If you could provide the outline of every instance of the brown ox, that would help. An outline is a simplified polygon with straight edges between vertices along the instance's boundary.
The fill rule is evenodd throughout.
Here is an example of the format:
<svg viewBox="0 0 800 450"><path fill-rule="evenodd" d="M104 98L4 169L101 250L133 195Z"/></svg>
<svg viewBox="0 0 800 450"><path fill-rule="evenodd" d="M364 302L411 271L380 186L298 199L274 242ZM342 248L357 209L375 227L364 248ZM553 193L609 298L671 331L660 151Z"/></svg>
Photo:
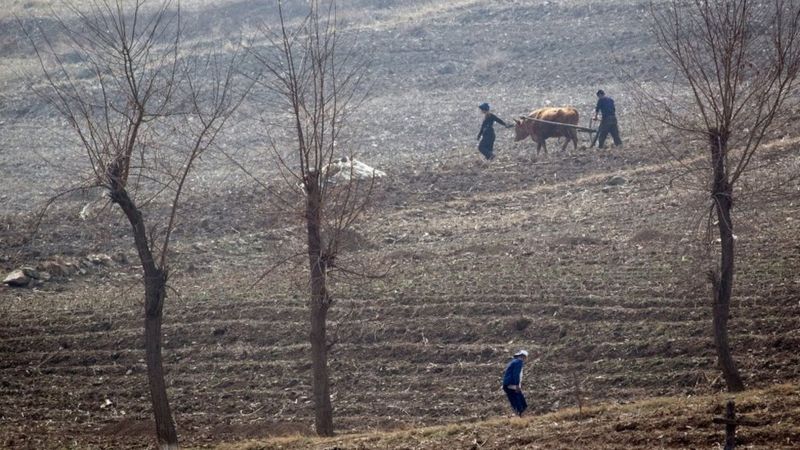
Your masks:
<svg viewBox="0 0 800 450"><path fill-rule="evenodd" d="M537 156L542 147L547 155L546 140L552 137L565 137L566 139L562 148L563 152L571 140L576 150L578 142L577 133L575 128L531 120L536 119L566 124L577 125L579 121L579 112L574 108L570 107L556 108L547 107L535 110L530 113L528 117L521 117L515 120L515 142L520 141L530 136L533 141L537 143Z"/></svg>

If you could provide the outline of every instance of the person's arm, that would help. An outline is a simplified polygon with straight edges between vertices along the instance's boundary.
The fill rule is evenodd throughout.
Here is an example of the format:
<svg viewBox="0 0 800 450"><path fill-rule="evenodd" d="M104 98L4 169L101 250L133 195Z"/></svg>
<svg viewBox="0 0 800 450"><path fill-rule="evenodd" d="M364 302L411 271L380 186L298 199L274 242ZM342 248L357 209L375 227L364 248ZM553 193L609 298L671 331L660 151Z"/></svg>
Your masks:
<svg viewBox="0 0 800 450"><path fill-rule="evenodd" d="M600 98L597 102L594 115L593 120L598 120L598 114L600 110L601 99L600 101Z"/></svg>
<svg viewBox="0 0 800 450"><path fill-rule="evenodd" d="M496 116L492 116L494 117L494 121L507 128L511 128L511 125L506 124L503 120Z"/></svg>
<svg viewBox="0 0 800 450"><path fill-rule="evenodd" d="M477 139L480 140L483 134L486 124L486 119L484 119L484 120L481 124L481 126L478 134Z"/></svg>

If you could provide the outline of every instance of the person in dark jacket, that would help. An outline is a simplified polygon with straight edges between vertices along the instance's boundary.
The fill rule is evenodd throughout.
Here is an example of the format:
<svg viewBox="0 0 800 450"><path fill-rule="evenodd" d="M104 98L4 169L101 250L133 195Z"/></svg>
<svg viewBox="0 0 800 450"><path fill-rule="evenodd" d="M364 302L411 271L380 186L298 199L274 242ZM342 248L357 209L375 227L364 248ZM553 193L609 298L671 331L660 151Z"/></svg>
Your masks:
<svg viewBox="0 0 800 450"><path fill-rule="evenodd" d="M597 133L592 143L593 148L595 141L599 141L599 149L605 148L605 140L610 132L615 146L622 147L622 141L620 137L615 108L615 104L613 99L606 96L604 90L599 90L596 95L598 99L593 120L598 120L598 114L603 115Z"/></svg>
<svg viewBox="0 0 800 450"><path fill-rule="evenodd" d="M505 127L508 128L512 127L490 112L490 107L488 103L483 103L478 107L484 113L484 118L478 136L479 143L478 148L481 153L488 160L492 160L495 156L493 150L493 146L495 138L495 133L492 125L496 122Z"/></svg>
<svg viewBox="0 0 800 450"><path fill-rule="evenodd" d="M507 366L504 373L502 385L503 390L506 394L511 405L517 415L521 417L524 412L527 408L527 404L521 389L521 383L524 363L528 356L528 351L521 350L516 353L511 361Z"/></svg>

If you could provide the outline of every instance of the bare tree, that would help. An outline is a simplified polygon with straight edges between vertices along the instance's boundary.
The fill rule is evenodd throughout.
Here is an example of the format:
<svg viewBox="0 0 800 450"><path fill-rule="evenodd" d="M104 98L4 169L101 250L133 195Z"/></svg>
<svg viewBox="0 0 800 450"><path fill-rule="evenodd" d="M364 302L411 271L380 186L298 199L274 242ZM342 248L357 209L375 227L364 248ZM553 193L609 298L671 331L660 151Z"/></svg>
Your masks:
<svg viewBox="0 0 800 450"><path fill-rule="evenodd" d="M656 106L654 117L669 128L698 136L706 148L709 164L703 171L711 197L710 213L714 215L719 239L719 265L708 273L713 292L713 330L718 359L729 391L742 391L745 387L731 352L728 336L728 324L734 280L735 244L733 214L735 187L762 149L762 144L794 91L800 67L800 3L786 0L670 0L666 5L650 3L654 34L663 53L674 66L689 95L687 99L654 95L649 97L650 104Z"/></svg>
<svg viewBox="0 0 800 450"><path fill-rule="evenodd" d="M335 270L348 271L336 262L342 236L362 214L372 187L372 177L361 183L354 179L352 169L344 168L344 182L333 182L338 149L344 139L342 133L349 114L363 97L359 92L364 71L364 60L342 39L338 28L335 1L322 2L310 0L307 14L295 20L288 18L282 2L277 0L278 28L261 30L267 45L252 48L253 55L263 69L261 84L266 92L279 103L290 119L274 127L278 130L268 139L287 183L302 199L302 214L304 221L305 246L308 268L311 357L316 430L319 435L330 436L334 432L328 364L328 355L333 342L327 330L328 313L333 303L329 280ZM297 202L274 190L274 200L290 210L297 208ZM288 127L291 131L282 134L281 128Z"/></svg>
<svg viewBox="0 0 800 450"><path fill-rule="evenodd" d="M117 204L129 222L143 272L144 290L144 338L148 379L158 444L162 448L177 448L177 435L168 400L162 364L161 340L162 310L167 296L171 238L178 222L181 196L199 159L212 146L248 89L237 90L235 68L240 58L237 51L225 56L202 48L184 49L180 9L178 2L165 0L153 6L142 0L91 0L86 10L67 2L70 18L54 15L64 39L58 43L41 28L25 31L36 51L45 80L44 87L38 90L68 122L82 147L92 172L83 185L104 188L112 204ZM80 54L80 63L67 64L59 48ZM148 205L163 205L167 207L147 209Z"/></svg>

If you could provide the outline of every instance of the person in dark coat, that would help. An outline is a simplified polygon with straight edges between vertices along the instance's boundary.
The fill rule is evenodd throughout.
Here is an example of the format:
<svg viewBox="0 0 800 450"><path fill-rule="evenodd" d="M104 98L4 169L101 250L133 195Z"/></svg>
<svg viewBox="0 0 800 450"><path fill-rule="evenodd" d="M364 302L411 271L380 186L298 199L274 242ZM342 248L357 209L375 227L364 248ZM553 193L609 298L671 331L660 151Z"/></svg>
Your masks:
<svg viewBox="0 0 800 450"><path fill-rule="evenodd" d="M495 133L492 125L496 122L507 128L511 128L512 126L507 124L492 113L490 111L490 107L488 103L482 103L478 108L483 112L484 118L478 136L479 143L478 148L481 154L488 160L492 160L495 156L493 150L493 146L495 138Z"/></svg>
<svg viewBox="0 0 800 450"><path fill-rule="evenodd" d="M528 406L521 389L521 383L524 363L528 356L528 352L524 350L519 350L513 357L511 361L507 366L504 373L502 385L503 390L506 394L511 405L517 415L521 417Z"/></svg>
<svg viewBox="0 0 800 450"><path fill-rule="evenodd" d="M592 143L593 148L595 141L599 141L599 149L605 148L605 140L610 133L616 147L622 147L622 141L619 134L619 130L616 115L614 100L606 96L604 90L599 90L596 95L598 99L593 120L598 120L598 114L603 115L597 133Z"/></svg>

